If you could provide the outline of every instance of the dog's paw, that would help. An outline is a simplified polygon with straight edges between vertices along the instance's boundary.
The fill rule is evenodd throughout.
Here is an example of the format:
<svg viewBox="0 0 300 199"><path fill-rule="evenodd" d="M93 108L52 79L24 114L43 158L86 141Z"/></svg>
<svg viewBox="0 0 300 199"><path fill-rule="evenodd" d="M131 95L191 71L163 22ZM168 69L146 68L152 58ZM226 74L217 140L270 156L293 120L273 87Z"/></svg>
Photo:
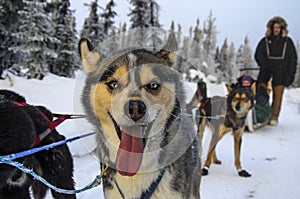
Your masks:
<svg viewBox="0 0 300 199"><path fill-rule="evenodd" d="M202 168L201 172L202 176L204 176L208 175L208 169L206 168Z"/></svg>
<svg viewBox="0 0 300 199"><path fill-rule="evenodd" d="M222 164L222 161L221 161L217 159L213 161L215 164L220 165Z"/></svg>
<svg viewBox="0 0 300 199"><path fill-rule="evenodd" d="M245 170L242 170L238 172L239 176L244 177L251 177L251 174L249 173Z"/></svg>

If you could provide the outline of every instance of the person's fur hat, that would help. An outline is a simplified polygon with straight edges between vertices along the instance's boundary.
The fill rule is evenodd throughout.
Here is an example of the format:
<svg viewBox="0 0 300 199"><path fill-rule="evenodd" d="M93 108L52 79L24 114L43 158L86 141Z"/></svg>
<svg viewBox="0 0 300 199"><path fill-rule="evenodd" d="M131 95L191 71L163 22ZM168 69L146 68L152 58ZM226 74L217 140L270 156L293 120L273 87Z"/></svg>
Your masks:
<svg viewBox="0 0 300 199"><path fill-rule="evenodd" d="M268 21L267 26L267 30L265 34L266 36L270 36L271 35L274 24L276 24L276 23L280 25L281 29L281 33L282 37L286 37L288 33L288 29L287 28L288 24L286 22L283 18L279 16L276 16L274 17Z"/></svg>

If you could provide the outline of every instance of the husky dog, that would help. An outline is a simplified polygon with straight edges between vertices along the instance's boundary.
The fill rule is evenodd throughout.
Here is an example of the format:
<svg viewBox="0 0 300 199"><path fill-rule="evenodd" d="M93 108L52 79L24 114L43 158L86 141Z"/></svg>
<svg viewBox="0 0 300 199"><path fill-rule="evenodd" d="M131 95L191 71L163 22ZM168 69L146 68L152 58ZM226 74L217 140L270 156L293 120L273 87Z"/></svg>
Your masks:
<svg viewBox="0 0 300 199"><path fill-rule="evenodd" d="M49 123L53 118L52 113L46 107L27 105L24 97L10 90L0 90L0 155L7 155L30 149L33 147L38 135L49 128ZM26 167L32 169L52 184L60 188L70 189L74 190L73 171L73 161L70 152L66 144L58 147L44 151L39 152L32 155L17 159L15 160L21 163ZM0 199L30 199L30 186L34 197L39 199L44 198L48 189L45 185L38 181L34 181L31 176L24 173L16 168L2 163L0 166ZM54 129L50 134L35 145L36 147L63 140L65 137L61 135ZM68 195L62 194L52 191L53 197L58 199L75 199L76 195Z"/></svg>
<svg viewBox="0 0 300 199"><path fill-rule="evenodd" d="M187 118L184 90L179 74L170 68L174 62L175 51L162 49L158 52L154 52L148 49L136 49L118 53L111 57L104 58L102 54L94 49L88 39L80 39L79 49L84 69L87 74L87 78L82 97L82 102L89 121L96 127L97 135L97 145L98 155L102 165L106 163L109 167L103 179L104 194L106 198L114 199L119 198L133 199L140 198L154 198L158 199L165 198L200 198L199 191L200 180L199 153L199 144L191 118ZM170 38L166 45L173 46Z"/></svg>
<svg viewBox="0 0 300 199"><path fill-rule="evenodd" d="M233 132L234 139L234 143L235 165L239 175L243 177L249 177L252 175L242 168L240 160L240 154L242 139L242 135L244 131L246 118L248 113L254 105L254 102L256 82L254 82L248 86L243 86L239 83L230 85L226 85L228 93L227 98L218 96L214 96L208 99L206 92L206 82L199 82L196 93L189 104L190 105L189 109L193 108L197 102L201 104L199 109L200 111L200 121L198 127L199 140L202 140L205 127L207 123L212 133L212 137L209 148L206 160L202 169L202 175L207 175L212 161L217 164L221 164L221 161L217 158L215 150L217 143L225 134L231 131Z"/></svg>

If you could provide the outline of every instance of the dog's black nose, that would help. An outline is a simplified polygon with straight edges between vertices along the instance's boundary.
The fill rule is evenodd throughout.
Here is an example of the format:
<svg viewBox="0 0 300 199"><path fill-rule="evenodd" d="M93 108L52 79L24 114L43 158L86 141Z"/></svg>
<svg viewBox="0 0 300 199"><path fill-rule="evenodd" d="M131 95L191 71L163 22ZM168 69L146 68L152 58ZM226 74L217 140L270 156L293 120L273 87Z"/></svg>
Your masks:
<svg viewBox="0 0 300 199"><path fill-rule="evenodd" d="M241 107L240 102L236 105L236 110L238 110L239 111Z"/></svg>
<svg viewBox="0 0 300 199"><path fill-rule="evenodd" d="M124 108L125 114L131 118L132 120L137 121L143 117L145 115L146 111L146 106L144 102L137 100L130 100L125 106Z"/></svg>

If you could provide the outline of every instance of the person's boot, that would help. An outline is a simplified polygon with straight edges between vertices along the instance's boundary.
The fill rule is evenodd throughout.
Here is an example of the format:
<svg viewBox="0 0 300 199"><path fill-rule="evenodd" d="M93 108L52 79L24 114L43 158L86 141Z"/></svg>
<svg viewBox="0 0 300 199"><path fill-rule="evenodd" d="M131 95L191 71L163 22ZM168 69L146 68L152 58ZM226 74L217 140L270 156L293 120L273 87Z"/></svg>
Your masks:
<svg viewBox="0 0 300 199"><path fill-rule="evenodd" d="M284 86L282 85L276 85L275 87L274 85L272 89L273 93L273 99L271 109L271 117L269 123L269 125L273 126L277 126L278 124L278 120L281 109L282 99L284 90Z"/></svg>

